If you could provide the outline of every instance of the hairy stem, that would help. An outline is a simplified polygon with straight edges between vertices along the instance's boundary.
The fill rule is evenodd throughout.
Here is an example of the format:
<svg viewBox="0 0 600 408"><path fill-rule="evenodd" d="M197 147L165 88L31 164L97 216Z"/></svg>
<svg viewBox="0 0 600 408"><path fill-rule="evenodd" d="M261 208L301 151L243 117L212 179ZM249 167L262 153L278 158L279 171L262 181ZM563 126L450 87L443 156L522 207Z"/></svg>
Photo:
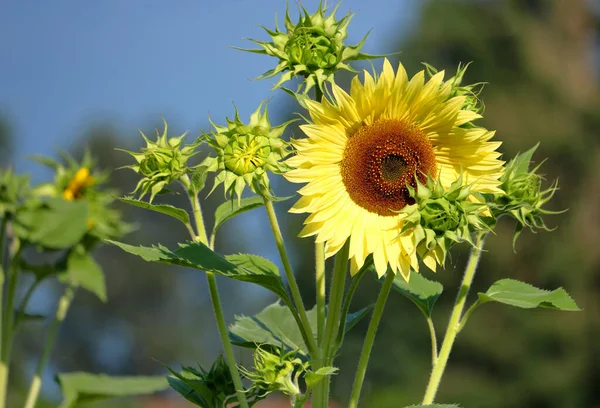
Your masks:
<svg viewBox="0 0 600 408"><path fill-rule="evenodd" d="M325 268L324 242L315 242L315 260L316 296L317 318L317 338L319 346L322 346L325 328L325 313L326 291Z"/></svg>
<svg viewBox="0 0 600 408"><path fill-rule="evenodd" d="M69 285L59 301L56 313L54 319L51 324L42 355L38 363L37 368L29 389L25 405L24 408L34 408L38 399L42 383L42 373L48 361L54 345L59 327L64 320L75 293L75 287Z"/></svg>
<svg viewBox="0 0 600 408"><path fill-rule="evenodd" d="M349 408L356 408L358 403L364 380L371 352L374 342L376 334L388 296L391 290L395 276L391 271L388 271L385 279L380 291L368 328L361 353L349 404Z"/></svg>
<svg viewBox="0 0 600 408"><path fill-rule="evenodd" d="M285 273L289 284L293 300L300 316L302 324L300 328L305 334L306 344L312 358L319 357L319 350L309 322L307 313L303 303L299 288L296 281L284 243L272 201L265 197L264 200L267 213L275 240L284 268Z"/></svg>
<svg viewBox="0 0 600 408"><path fill-rule="evenodd" d="M476 238L475 245L471 252L464 274L460 289L458 295L451 313L448 325L437 360L434 365L425 393L422 404L425 405L433 403L448 361L453 345L460 328L461 317L465 304L477 267L480 258L486 233L479 233Z"/></svg>
<svg viewBox="0 0 600 408"><path fill-rule="evenodd" d="M236 389L239 405L242 408L249 408L240 374L237 365L231 342L230 341L224 316L216 279L213 273L205 271L207 281L209 288L210 297L221 340L223 346L228 367L231 373L233 382ZM191 235L193 239L209 246L200 204L197 192L192 190L188 176L184 175L181 180L185 187L191 202L196 228L196 233ZM210 248L213 249L211 244Z"/></svg>

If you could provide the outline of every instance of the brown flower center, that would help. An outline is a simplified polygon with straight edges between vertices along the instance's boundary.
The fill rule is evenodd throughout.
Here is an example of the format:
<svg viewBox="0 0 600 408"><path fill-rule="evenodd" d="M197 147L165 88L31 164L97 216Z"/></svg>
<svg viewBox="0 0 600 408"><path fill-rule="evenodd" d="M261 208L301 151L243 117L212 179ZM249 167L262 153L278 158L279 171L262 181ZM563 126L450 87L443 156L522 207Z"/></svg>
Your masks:
<svg viewBox="0 0 600 408"><path fill-rule="evenodd" d="M392 216L407 205L411 205L415 202L410 196L407 186L416 187L416 175L422 183L426 181L427 175L436 176L437 167L435 153L428 137L417 127L396 119L386 119L358 129L349 139L344 152L341 167L342 178L350 197L356 204L369 211L384 216Z"/></svg>

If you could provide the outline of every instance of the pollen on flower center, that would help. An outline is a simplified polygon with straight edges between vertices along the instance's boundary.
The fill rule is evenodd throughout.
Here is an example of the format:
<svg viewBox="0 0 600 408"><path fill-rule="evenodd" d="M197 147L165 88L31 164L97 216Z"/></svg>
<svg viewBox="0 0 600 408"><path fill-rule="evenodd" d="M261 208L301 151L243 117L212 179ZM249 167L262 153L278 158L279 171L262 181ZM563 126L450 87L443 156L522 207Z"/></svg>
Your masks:
<svg viewBox="0 0 600 408"><path fill-rule="evenodd" d="M418 127L397 119L386 119L360 128L350 137L345 148L341 165L341 171L343 182L350 197L356 204L369 211L384 216L395 216L399 210L413 203L407 186L416 187L415 175L424 183L428 174L435 178L437 167L435 153L430 140Z"/></svg>

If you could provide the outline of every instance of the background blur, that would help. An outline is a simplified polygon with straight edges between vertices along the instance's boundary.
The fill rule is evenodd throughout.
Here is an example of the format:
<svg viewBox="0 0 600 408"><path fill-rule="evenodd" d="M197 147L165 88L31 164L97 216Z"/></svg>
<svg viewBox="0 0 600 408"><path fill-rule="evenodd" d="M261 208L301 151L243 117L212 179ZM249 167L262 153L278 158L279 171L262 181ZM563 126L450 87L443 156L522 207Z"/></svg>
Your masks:
<svg viewBox="0 0 600 408"><path fill-rule="evenodd" d="M600 3L596 0L505 0L455 1L345 0L339 12L355 11L348 42L354 44L373 27L363 51L374 55L401 51L400 58L412 75L424 60L453 74L458 62L473 61L466 80L488 82L483 94L486 110L482 125L496 130L507 158L542 141L535 160L549 159L543 167L549 181L559 177L561 189L550 206L570 211L547 220L558 228L554 233L521 234L514 254L511 245L513 223L503 219L495 236L490 236L473 292L483 291L499 278L512 277L546 288L565 286L585 311L574 313L541 310L526 311L490 303L476 312L458 339L439 393L438 402L459 403L466 408L600 408L600 210ZM234 101L244 121L262 99L271 98L272 122L281 123L298 109L286 94L269 92L270 81L248 81L275 65L269 57L236 51L226 46L250 46L242 37L265 39L258 23L272 28L275 11L282 18L285 1L190 1L127 0L38 2L0 1L0 164L30 173L36 183L52 176L25 158L31 154L53 155L57 148L78 154L88 145L106 169L128 164L128 157L114 148L138 149L141 141L137 128L151 134L164 114L174 132L208 130L208 113L217 124L233 114ZM49 407L56 405L61 396L53 380L54 373L79 370L112 374L160 374L165 372L157 362L210 365L220 346L202 273L147 263L105 246L96 252L107 276L109 302L105 304L80 291L60 334L43 389ZM429 336L419 311L399 294L389 300L373 351L362 407L396 408L420 401L430 368ZM241 251L257 253L279 263L263 210L255 210L226 225L216 246L223 254ZM168 219L123 206L127 220L140 224L140 229L126 238L129 243L173 245L186 238L186 229ZM46 326L30 325L17 340L10 388L16 398L29 384ZM252 315L274 300L264 290L225 280L219 282L228 321L236 314ZM285 230L308 308L314 305L311 242L295 238L304 217L289 216ZM342 373L334 379L333 395L342 405L347 401L367 320L351 331L337 361ZM433 315L439 331L443 333L466 257L466 247L456 250L447 269L436 274L446 289ZM188 407L184 400L169 393L163 397L101 403L96 407ZM47 284L34 296L31 313L54 312L59 286ZM357 308L374 301L378 285L365 279L355 300ZM133 171L115 171L112 183L124 193L132 190L136 181ZM223 198L216 193L204 204L208 215ZM281 196L294 190L281 180L274 186ZM286 201L277 208L282 217L292 202ZM302 2L311 12L319 2L306 0ZM239 353L248 364L248 354Z"/></svg>

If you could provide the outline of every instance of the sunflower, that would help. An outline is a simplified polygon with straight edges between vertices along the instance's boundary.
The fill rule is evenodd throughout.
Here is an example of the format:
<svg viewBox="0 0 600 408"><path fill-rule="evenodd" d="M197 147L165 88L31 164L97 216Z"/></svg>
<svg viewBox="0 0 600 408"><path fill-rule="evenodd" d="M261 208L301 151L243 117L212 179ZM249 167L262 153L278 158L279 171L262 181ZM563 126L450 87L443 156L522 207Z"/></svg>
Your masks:
<svg viewBox="0 0 600 408"><path fill-rule="evenodd" d="M300 127L308 138L292 141L297 153L285 162L293 168L284 175L289 181L308 184L299 189L301 197L289 211L297 213L309 213L300 237L316 236L316 241L325 243L326 257L334 255L349 239L349 256L353 274L363 265L367 255L372 254L378 276L384 275L389 268L395 273L399 272L408 280L411 268L418 272L418 263L415 234L404 229L402 208L415 204L408 187L416 188L418 179L422 184L431 176L447 189L462 176L462 183L471 185L471 200L476 200L477 193L496 193L504 166L496 149L502 143L490 141L495 132L471 124L481 115L465 108L466 96L453 96L453 83L443 81L444 72L439 72L426 81L423 70L409 79L401 63L396 73L386 58L381 76L373 78L367 71L362 84L357 75L353 80L349 94L334 84L329 98L319 102L308 100L306 106L312 121Z"/></svg>

